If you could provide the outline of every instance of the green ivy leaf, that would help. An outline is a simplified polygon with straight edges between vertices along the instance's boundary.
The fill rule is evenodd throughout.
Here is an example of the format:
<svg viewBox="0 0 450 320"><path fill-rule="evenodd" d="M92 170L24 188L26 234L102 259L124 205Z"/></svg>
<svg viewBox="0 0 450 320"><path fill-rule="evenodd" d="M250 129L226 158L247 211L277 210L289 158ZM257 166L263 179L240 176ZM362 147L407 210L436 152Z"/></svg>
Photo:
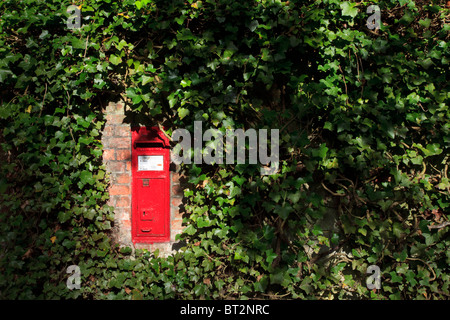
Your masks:
<svg viewBox="0 0 450 320"><path fill-rule="evenodd" d="M356 7L355 9L356 3L346 1L340 4L340 6L342 13L343 16L351 16L353 19L358 14L358 10Z"/></svg>
<svg viewBox="0 0 450 320"><path fill-rule="evenodd" d="M137 93L135 88L127 88L126 91L127 96L131 99L132 99L133 104L137 104L142 101L142 97Z"/></svg>
<svg viewBox="0 0 450 320"><path fill-rule="evenodd" d="M154 81L154 77L150 77L150 76L143 75L141 79L142 83L142 86L144 86L151 81Z"/></svg>
<svg viewBox="0 0 450 320"><path fill-rule="evenodd" d="M403 228L401 224L397 222L396 221L393 225L393 232L396 237L399 238L404 234L404 232Z"/></svg>
<svg viewBox="0 0 450 320"><path fill-rule="evenodd" d="M261 292L265 292L266 289L269 283L269 277L265 276L264 275L261 279L253 284L254 286L255 291Z"/></svg>
<svg viewBox="0 0 450 320"><path fill-rule="evenodd" d="M268 264L271 264L276 257L279 256L271 249L269 249L265 251L266 257L266 259L265 259Z"/></svg>
<svg viewBox="0 0 450 320"><path fill-rule="evenodd" d="M70 212L66 211L62 211L58 213L58 220L62 223L64 223L68 221L71 217L71 216Z"/></svg>
<svg viewBox="0 0 450 320"><path fill-rule="evenodd" d="M180 83L183 88L187 87L191 85L191 80L187 80L183 79Z"/></svg>
<svg viewBox="0 0 450 320"><path fill-rule="evenodd" d="M109 58L109 60L113 65L117 65L121 63L122 62L122 58L119 57L113 54L111 54Z"/></svg>
<svg viewBox="0 0 450 320"><path fill-rule="evenodd" d="M242 185L247 179L244 177L235 176L231 179L233 180L239 184L239 186L243 186Z"/></svg>
<svg viewBox="0 0 450 320"><path fill-rule="evenodd" d="M274 212L278 214L283 220L286 220L291 212L293 212L293 207L290 205L286 203L282 206L279 205L275 206Z"/></svg>
<svg viewBox="0 0 450 320"><path fill-rule="evenodd" d="M178 113L178 114L180 118L180 120L184 118L185 117L190 114L190 110L186 108L181 107L177 109Z"/></svg>
<svg viewBox="0 0 450 320"><path fill-rule="evenodd" d="M82 171L80 175L80 179L83 184L88 184L93 185L95 183L95 179L93 177L92 172L88 171L84 170L86 171Z"/></svg>
<svg viewBox="0 0 450 320"><path fill-rule="evenodd" d="M187 235L192 235L196 233L197 231L197 230L192 224L188 226L184 229L184 233L189 234Z"/></svg>
<svg viewBox="0 0 450 320"><path fill-rule="evenodd" d="M398 275L395 271L393 271L389 273L391 276L391 282L394 283L402 283L403 279L402 277Z"/></svg>

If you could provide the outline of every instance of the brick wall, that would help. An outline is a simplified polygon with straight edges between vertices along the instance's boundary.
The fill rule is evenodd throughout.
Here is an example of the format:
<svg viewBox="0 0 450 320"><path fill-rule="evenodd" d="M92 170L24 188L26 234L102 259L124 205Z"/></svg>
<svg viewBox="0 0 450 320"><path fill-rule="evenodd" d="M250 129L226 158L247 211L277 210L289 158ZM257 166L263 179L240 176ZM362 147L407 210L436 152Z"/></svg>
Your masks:
<svg viewBox="0 0 450 320"><path fill-rule="evenodd" d="M155 250L159 249L162 255L166 256L176 250L177 246L175 239L176 234L182 233L182 215L181 208L183 191L180 182L180 178L179 167L171 163L170 170L171 185L170 206L170 242L165 243L143 244L138 243L133 245L131 237L131 218L132 198L131 183L132 179L131 172L131 127L129 123L124 123L125 115L123 103L111 103L105 108L106 122L102 135L103 151L103 161L110 178L109 192L110 196L109 205L115 208L115 218L113 232L114 241L123 246L128 246L143 249Z"/></svg>

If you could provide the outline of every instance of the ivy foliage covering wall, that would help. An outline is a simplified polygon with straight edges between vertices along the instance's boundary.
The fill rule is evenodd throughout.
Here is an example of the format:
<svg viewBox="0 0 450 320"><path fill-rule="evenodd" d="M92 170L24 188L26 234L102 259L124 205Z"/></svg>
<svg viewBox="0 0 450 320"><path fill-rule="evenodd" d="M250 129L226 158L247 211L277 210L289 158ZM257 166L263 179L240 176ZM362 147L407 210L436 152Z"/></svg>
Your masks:
<svg viewBox="0 0 450 320"><path fill-rule="evenodd" d="M163 0L86 0L73 3L81 7L81 29L67 29L69 0L3 0L0 7L0 297L9 299L62 298L126 299L208 298L399 299L444 299L449 297L449 181L448 174L450 137L449 86L449 11L444 0L421 1L397 0L362 2L334 0L301 1ZM101 130L106 120L101 110L111 99L125 99L130 120L143 124L167 126L169 135L175 128L193 129L194 121L203 120L203 128L280 129L280 171L273 176L260 176L258 165L183 165L191 186L185 190L185 232L179 237L187 246L170 258L160 258L157 253L118 247L109 240L115 211L106 205L108 177L102 164ZM371 264L380 267L382 289L367 290L366 271ZM81 289L66 288L67 266L79 265L81 273ZM366 8L375 3L381 10L380 30L368 29Z"/></svg>

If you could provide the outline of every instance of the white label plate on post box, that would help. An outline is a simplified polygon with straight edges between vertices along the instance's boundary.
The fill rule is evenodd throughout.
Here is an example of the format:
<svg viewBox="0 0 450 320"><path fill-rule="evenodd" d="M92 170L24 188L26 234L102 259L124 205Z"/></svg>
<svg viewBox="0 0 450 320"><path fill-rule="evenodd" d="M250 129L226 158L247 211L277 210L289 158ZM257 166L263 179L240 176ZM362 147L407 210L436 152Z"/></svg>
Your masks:
<svg viewBox="0 0 450 320"><path fill-rule="evenodd" d="M163 156L161 155L157 155L155 156L138 156L138 171L162 171L163 169Z"/></svg>

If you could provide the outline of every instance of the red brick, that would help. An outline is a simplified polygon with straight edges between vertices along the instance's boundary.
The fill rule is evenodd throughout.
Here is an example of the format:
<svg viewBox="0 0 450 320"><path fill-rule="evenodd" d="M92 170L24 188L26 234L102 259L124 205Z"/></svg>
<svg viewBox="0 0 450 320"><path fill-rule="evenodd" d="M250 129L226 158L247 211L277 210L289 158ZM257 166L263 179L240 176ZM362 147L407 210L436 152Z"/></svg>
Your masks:
<svg viewBox="0 0 450 320"><path fill-rule="evenodd" d="M106 125L103 130L103 136L106 137L104 136L108 137L113 136L114 128L114 127L110 125Z"/></svg>
<svg viewBox="0 0 450 320"><path fill-rule="evenodd" d="M181 234L182 233L184 228L181 226L180 226L176 225L178 226L173 226L171 229L171 241L173 241L174 243L177 234Z"/></svg>
<svg viewBox="0 0 450 320"><path fill-rule="evenodd" d="M116 221L120 221L130 219L130 218L127 213L123 211L123 208L115 208L114 213L115 211L115 219ZM113 197L115 198L118 196Z"/></svg>
<svg viewBox="0 0 450 320"><path fill-rule="evenodd" d="M109 144L110 142L110 146L115 148L118 149L127 149L131 147L131 141L129 138L123 137L116 138L118 137L114 138L111 138Z"/></svg>
<svg viewBox="0 0 450 320"><path fill-rule="evenodd" d="M172 217L175 219L182 219L182 214L180 212L179 208L172 208Z"/></svg>
<svg viewBox="0 0 450 320"><path fill-rule="evenodd" d="M122 220L122 226L126 228L131 228L131 220Z"/></svg>
<svg viewBox="0 0 450 320"><path fill-rule="evenodd" d="M131 150L129 149L118 149L117 151L116 149L116 154L117 160L130 160L131 158Z"/></svg>
<svg viewBox="0 0 450 320"><path fill-rule="evenodd" d="M170 252L172 248L172 244L169 242L163 242L159 243L153 243L152 246L152 251L159 249L160 253L160 256L163 256L169 253L171 253Z"/></svg>
<svg viewBox="0 0 450 320"><path fill-rule="evenodd" d="M119 233L119 242L127 246L130 246L131 240L131 230L130 228L127 230L121 230ZM123 226L122 229L125 229Z"/></svg>
<svg viewBox="0 0 450 320"><path fill-rule="evenodd" d="M131 208L115 208L116 216L117 220L121 221L124 220L130 220L131 216Z"/></svg>
<svg viewBox="0 0 450 320"><path fill-rule="evenodd" d="M125 170L125 162L121 161L110 161L107 165L107 169L111 172L115 173L116 172L124 172Z"/></svg>
<svg viewBox="0 0 450 320"><path fill-rule="evenodd" d="M172 186L172 195L177 196L182 196L184 194L183 190L179 184L176 184Z"/></svg>
<svg viewBox="0 0 450 320"><path fill-rule="evenodd" d="M110 104L112 111L113 111L117 113L119 113L119 114L124 112L124 108L123 104L119 103L113 103L115 104Z"/></svg>
<svg viewBox="0 0 450 320"><path fill-rule="evenodd" d="M115 108L114 104L111 103L109 104L104 108L103 112L107 114L111 114L114 110Z"/></svg>
<svg viewBox="0 0 450 320"><path fill-rule="evenodd" d="M111 144L110 141L111 138L108 136L103 136L102 139L103 148L106 149L110 149Z"/></svg>
<svg viewBox="0 0 450 320"><path fill-rule="evenodd" d="M118 114L123 113L124 109L123 105L119 103L111 103L107 105L106 108L105 112L108 114Z"/></svg>
<svg viewBox="0 0 450 320"><path fill-rule="evenodd" d="M131 182L131 178L129 174L125 173L126 174L118 174L116 177L116 183L121 184L129 184Z"/></svg>
<svg viewBox="0 0 450 320"><path fill-rule="evenodd" d="M121 197L120 197L116 200L115 207L121 208L125 208L130 207L131 203L130 196L123 196Z"/></svg>
<svg viewBox="0 0 450 320"><path fill-rule="evenodd" d="M117 137L131 137L131 130L130 126L126 125L128 126L117 126L114 128L113 135Z"/></svg>
<svg viewBox="0 0 450 320"><path fill-rule="evenodd" d="M122 124L125 117L125 115L121 114L107 114L106 119L106 121L110 124Z"/></svg>
<svg viewBox="0 0 450 320"><path fill-rule="evenodd" d="M172 220L171 223L171 230L181 230L182 228L182 220L176 219L177 220Z"/></svg>
<svg viewBox="0 0 450 320"><path fill-rule="evenodd" d="M171 203L173 203L171 204L175 207L179 207L181 205L182 201L182 199L180 198L173 198Z"/></svg>
<svg viewBox="0 0 450 320"><path fill-rule="evenodd" d="M115 154L114 149L104 149L103 152L103 160L107 161L111 160L115 160Z"/></svg>
<svg viewBox="0 0 450 320"><path fill-rule="evenodd" d="M150 244L141 243L137 243L134 245L135 249L146 249L150 251L152 251L152 245Z"/></svg>
<svg viewBox="0 0 450 320"><path fill-rule="evenodd" d="M178 174L180 173L174 172L172 174L172 182L179 182L180 175Z"/></svg>
<svg viewBox="0 0 450 320"><path fill-rule="evenodd" d="M109 194L112 195L129 195L130 193L130 187L127 185L114 185L109 188Z"/></svg>
<svg viewBox="0 0 450 320"><path fill-rule="evenodd" d="M127 161L126 164L126 170L127 172L131 172L131 161Z"/></svg>
<svg viewBox="0 0 450 320"><path fill-rule="evenodd" d="M108 206L112 206L113 208L114 204L114 200L115 199L111 198L107 201L107 204Z"/></svg>

